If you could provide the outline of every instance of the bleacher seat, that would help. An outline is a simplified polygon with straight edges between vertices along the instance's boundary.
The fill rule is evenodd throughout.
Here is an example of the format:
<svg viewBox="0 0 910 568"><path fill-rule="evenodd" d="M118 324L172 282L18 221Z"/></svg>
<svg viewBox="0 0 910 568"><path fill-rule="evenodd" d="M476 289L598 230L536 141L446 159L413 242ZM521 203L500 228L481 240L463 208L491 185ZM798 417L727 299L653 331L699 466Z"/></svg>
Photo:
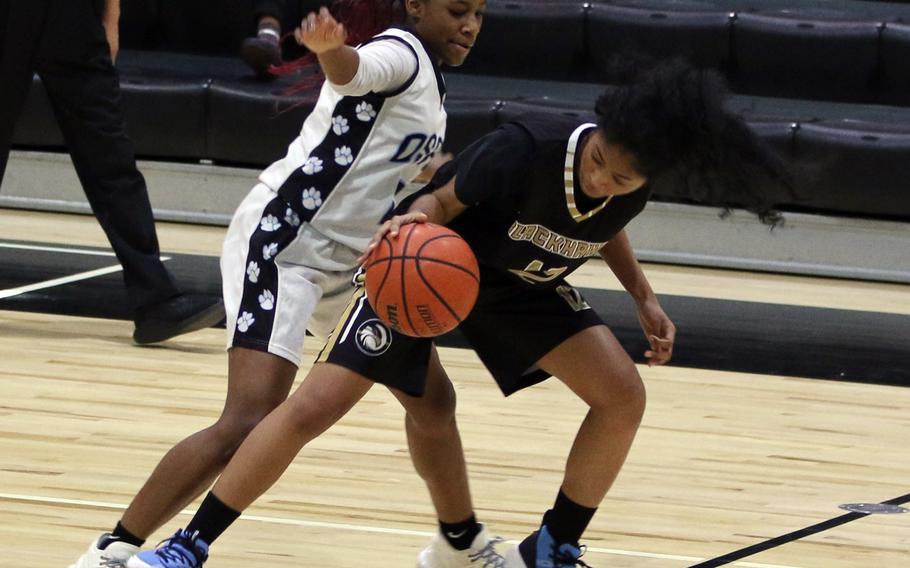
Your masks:
<svg viewBox="0 0 910 568"><path fill-rule="evenodd" d="M910 23L887 23L882 31L881 50L882 79L881 98L881 103L905 106L910 106L910 62Z"/></svg>
<svg viewBox="0 0 910 568"><path fill-rule="evenodd" d="M584 54L584 23L586 15L585 5L580 2L565 3L508 1L504 2L490 1L484 17L483 29L470 56L458 72L490 74L506 77L529 77L559 80L568 80L579 75L580 60Z"/></svg>
<svg viewBox="0 0 910 568"><path fill-rule="evenodd" d="M826 120L801 125L796 134L795 155L804 172L803 191L809 200L806 205L813 210L851 215L889 217L897 219L910 220L910 191L907 184L910 174L910 124L889 125L852 120Z"/></svg>
<svg viewBox="0 0 910 568"><path fill-rule="evenodd" d="M810 99L824 101L875 102L880 23L872 20L862 21L829 17L822 19L817 12L812 15L795 10L775 13L739 13L733 25L733 49L735 65L731 83L737 92L759 95Z"/></svg>
<svg viewBox="0 0 910 568"><path fill-rule="evenodd" d="M620 55L640 53L659 58L683 55L695 65L725 70L729 64L730 52L730 32L731 18L729 13L703 3L671 4L672 8L659 8L660 3L651 3L630 6L607 4L595 4L591 6L588 21L588 38L590 66L589 76L597 81L607 78L607 68L612 57Z"/></svg>

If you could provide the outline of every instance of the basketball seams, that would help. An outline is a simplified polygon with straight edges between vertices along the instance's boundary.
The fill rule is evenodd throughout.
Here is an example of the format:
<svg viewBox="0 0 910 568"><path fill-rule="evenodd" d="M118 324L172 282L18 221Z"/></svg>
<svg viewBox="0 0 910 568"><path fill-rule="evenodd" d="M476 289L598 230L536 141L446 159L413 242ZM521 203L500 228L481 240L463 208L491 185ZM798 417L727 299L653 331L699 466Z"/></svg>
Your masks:
<svg viewBox="0 0 910 568"><path fill-rule="evenodd" d="M412 332L417 336L417 329L412 322L409 307L407 300L407 287L406 270L407 264L403 258L400 262L401 266L400 282L401 304L405 318ZM414 234L415 225L410 225L407 232L401 251L401 256L406 258L410 241Z"/></svg>
<svg viewBox="0 0 910 568"><path fill-rule="evenodd" d="M434 263L446 266L460 271L471 276L475 281L479 282L478 274L471 270L463 266L450 261L433 257L426 257L422 256L423 250L435 242L444 239L455 239L462 240L460 236L456 234L445 234L433 237L423 242L417 251L414 257L416 272L425 286L436 298L440 303L455 319L459 324L464 320L461 316L442 295L438 292L434 286L424 274L424 270L422 266L422 262ZM407 252L406 248L403 252Z"/></svg>
<svg viewBox="0 0 910 568"><path fill-rule="evenodd" d="M440 264L455 269L472 277L475 281L479 282L479 277L475 272L461 265L440 258L419 256L401 255L403 256L390 256L379 260L370 264L370 268L378 264L387 263L391 264L392 261L399 260L413 260L423 262Z"/></svg>
<svg viewBox="0 0 910 568"><path fill-rule="evenodd" d="M388 279L393 264L389 262L379 284L376 289L376 295L377 301L381 294L383 289ZM382 242L381 240L380 245L384 244L388 244L389 254L390 255L393 248L391 241L387 236L384 236ZM381 259L370 264L367 268L367 270L385 261L387 259ZM375 250L372 254L376 254ZM391 258L388 255L387 258Z"/></svg>
<svg viewBox="0 0 910 568"><path fill-rule="evenodd" d="M416 273L420 278L425 286L437 299L444 308L460 323L463 321L459 314L456 312L446 300L435 288L424 275L421 266L419 257L417 257L417 262L415 262Z"/></svg>
<svg viewBox="0 0 910 568"><path fill-rule="evenodd" d="M417 261L418 266L421 261L426 261L446 265L459 270L468 274L476 281L479 282L479 267L476 273L468 268L443 258L433 257L427 257L421 256L422 250L437 240L446 239L453 239L462 240L460 236L456 234L447 234L433 237L427 240L419 247L415 256L411 258Z"/></svg>

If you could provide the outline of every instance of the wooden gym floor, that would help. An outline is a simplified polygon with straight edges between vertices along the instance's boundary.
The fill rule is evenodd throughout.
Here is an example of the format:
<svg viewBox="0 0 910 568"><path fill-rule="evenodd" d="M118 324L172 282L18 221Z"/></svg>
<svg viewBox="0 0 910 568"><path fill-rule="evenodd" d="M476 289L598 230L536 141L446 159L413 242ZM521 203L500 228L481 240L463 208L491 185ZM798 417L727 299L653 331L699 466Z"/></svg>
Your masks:
<svg viewBox="0 0 910 568"><path fill-rule="evenodd" d="M910 493L910 455L908 448L910 389L905 387L672 367L639 369L648 386L649 404L639 436L621 476L588 530L586 562L595 567L683 568L842 515L839 504L890 500ZM130 345L130 322L0 310L0 546L6 567L27 568L70 565L99 532L109 529L159 458L173 443L215 420L222 406L226 369L222 329L204 330L150 349ZM384 568L411 566L436 526L427 496L409 462L399 406L387 392L377 387L343 421L304 450L286 476L214 545L208 567L235 568L330 566ZM533 530L558 489L565 453L585 409L555 380L504 400L471 352L446 347L441 354L459 394L459 421L465 443L478 515L497 534L514 541ZM658 293L868 311L910 317L910 287L904 286L649 265L645 269ZM733 566L823 568L905 566L910 555L910 514L870 515L747 557ZM39 226L42 243L107 247L94 218L0 210L0 240L27 240ZM158 225L163 251L217 256L223 228L162 224ZM617 289L607 270L592 264L574 279L580 286ZM183 514L150 540L162 539L190 518Z"/></svg>

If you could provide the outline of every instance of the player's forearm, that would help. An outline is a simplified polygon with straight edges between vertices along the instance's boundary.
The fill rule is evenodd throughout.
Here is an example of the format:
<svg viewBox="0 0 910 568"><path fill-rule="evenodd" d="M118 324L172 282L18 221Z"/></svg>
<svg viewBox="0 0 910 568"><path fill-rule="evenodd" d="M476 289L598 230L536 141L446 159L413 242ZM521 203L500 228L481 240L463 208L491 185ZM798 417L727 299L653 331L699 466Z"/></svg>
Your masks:
<svg viewBox="0 0 910 568"><path fill-rule="evenodd" d="M415 200L410 207L408 213L420 212L425 214L427 218L427 222L444 225L450 220L447 215L444 207L440 200L436 197L435 192L424 195Z"/></svg>
<svg viewBox="0 0 910 568"><path fill-rule="evenodd" d="M344 44L343 46L321 53L317 55L320 65L327 79L332 83L336 85L346 85L352 81L356 74L360 63L360 58L357 50Z"/></svg>
<svg viewBox="0 0 910 568"><path fill-rule="evenodd" d="M428 222L445 225L465 210L467 206L459 200L455 192L456 177L453 176L449 181L431 193L426 194L416 199L410 207L409 212L421 212L425 214Z"/></svg>
<svg viewBox="0 0 910 568"><path fill-rule="evenodd" d="M623 286L639 305L650 299L654 297L654 293L635 256L625 230L621 230L600 251L601 255Z"/></svg>

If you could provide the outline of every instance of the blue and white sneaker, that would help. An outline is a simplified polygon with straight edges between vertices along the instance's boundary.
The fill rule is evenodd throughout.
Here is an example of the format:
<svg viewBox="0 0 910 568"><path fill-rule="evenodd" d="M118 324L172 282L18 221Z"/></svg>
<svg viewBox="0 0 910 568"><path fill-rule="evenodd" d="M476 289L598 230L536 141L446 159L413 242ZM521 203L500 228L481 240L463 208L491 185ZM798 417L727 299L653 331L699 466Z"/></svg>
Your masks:
<svg viewBox="0 0 910 568"><path fill-rule="evenodd" d="M542 526L539 530L534 532L506 554L506 568L560 568L591 567L580 559L584 552L584 548L568 543L557 543L550 534L546 526Z"/></svg>
<svg viewBox="0 0 910 568"><path fill-rule="evenodd" d="M207 559L209 544L198 537L198 533L191 533L185 530L178 530L173 536L165 541L155 550L140 553L130 558L126 565L127 568L200 568Z"/></svg>

